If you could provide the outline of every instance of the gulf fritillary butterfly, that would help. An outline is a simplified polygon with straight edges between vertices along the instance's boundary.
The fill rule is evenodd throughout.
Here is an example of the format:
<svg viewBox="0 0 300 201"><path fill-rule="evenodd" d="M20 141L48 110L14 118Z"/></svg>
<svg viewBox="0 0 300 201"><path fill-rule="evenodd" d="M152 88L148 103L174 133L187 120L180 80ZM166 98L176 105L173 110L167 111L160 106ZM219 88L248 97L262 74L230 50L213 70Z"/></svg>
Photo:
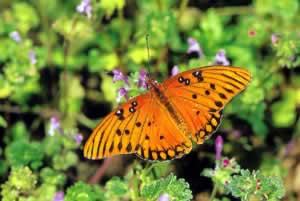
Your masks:
<svg viewBox="0 0 300 201"><path fill-rule="evenodd" d="M106 117L98 125L94 130L84 146L84 157L92 159L99 159L115 155L135 153L141 158L149 160L167 160L181 157L191 151L192 145L190 138L198 144L202 144L204 140L208 139L219 126L224 106L236 95L246 88L251 78L250 72L244 69L236 67L220 66L210 66L193 69L173 76L162 83L158 83L147 76L146 81L149 91L132 99L116 108Z"/></svg>

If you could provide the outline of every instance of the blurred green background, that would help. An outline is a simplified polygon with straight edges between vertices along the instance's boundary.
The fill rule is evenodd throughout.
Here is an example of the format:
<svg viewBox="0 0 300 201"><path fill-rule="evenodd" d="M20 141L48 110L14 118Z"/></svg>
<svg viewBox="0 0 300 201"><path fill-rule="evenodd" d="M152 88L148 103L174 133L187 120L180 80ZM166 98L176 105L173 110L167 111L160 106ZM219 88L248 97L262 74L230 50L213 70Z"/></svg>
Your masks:
<svg viewBox="0 0 300 201"><path fill-rule="evenodd" d="M180 1L162 0L149 1L145 0L67 0L0 0L0 7L0 173L1 193L4 200L58 200L60 195L66 200L152 200L163 199L164 191L170 200L248 200L275 200L284 195L283 200L298 200L300 191L300 123L299 119L300 93L300 4L298 0L273 1L269 0L184 0ZM217 134L224 138L223 155L236 160L244 170L258 170L263 177L274 176L282 179L285 193L279 191L279 182L271 179L263 193L254 194L259 190L248 189L239 195L237 189L218 186L218 178L211 179L201 174L205 168L215 169L215 135L203 145L194 147L190 154L170 162L153 164L133 156L119 156L103 161L92 161L82 158L82 146L93 128L117 105L118 89L125 84L121 82L113 83L113 78L105 73L117 68L133 82L137 79L139 70L146 69L148 60L145 35L149 33L150 71L156 80L162 81L170 77L172 66L178 66L180 71L215 64L218 51L225 51L227 59L231 65L244 67L252 72L252 80L247 90L233 100L226 108L222 124ZM196 40L201 48L201 52L188 53L189 45L188 38ZM274 183L276 195L272 195L271 187ZM185 190L176 195L176 188ZM166 178L162 183L160 177Z"/></svg>

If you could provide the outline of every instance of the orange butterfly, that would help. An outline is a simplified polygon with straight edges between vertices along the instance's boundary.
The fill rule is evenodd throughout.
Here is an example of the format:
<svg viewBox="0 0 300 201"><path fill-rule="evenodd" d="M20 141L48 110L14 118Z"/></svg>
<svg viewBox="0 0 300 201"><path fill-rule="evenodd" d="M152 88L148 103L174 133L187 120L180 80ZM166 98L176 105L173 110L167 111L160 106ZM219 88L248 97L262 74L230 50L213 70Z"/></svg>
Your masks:
<svg viewBox="0 0 300 201"><path fill-rule="evenodd" d="M91 159L99 159L115 155L134 153L144 159L153 160L167 160L182 157L182 155L191 152L192 144L190 138L198 144L202 144L204 140L208 139L219 126L224 106L236 95L246 88L251 78L250 72L244 69L236 67L220 66L210 66L190 70L176 75L162 83L158 83L147 76L146 82L149 89L147 93L138 96L119 106L106 117L102 121L94 130L84 147L84 156Z"/></svg>

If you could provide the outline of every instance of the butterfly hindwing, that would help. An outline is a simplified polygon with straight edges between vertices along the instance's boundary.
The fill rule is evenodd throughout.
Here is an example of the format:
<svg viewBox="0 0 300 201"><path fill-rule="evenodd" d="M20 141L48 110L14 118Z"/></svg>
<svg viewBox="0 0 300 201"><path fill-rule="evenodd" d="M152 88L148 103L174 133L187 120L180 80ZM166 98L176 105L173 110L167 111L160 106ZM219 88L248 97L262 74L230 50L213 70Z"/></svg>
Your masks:
<svg viewBox="0 0 300 201"><path fill-rule="evenodd" d="M137 155L144 159L160 161L161 160L168 160L180 157L185 154L190 152L192 146L191 142L188 137L185 136L182 132L176 125L176 124L162 106L160 108L158 103L153 105L154 106L152 110L153 113L147 124L147 127L143 133L142 137L142 141L140 142L141 146L139 150L137 150Z"/></svg>
<svg viewBox="0 0 300 201"><path fill-rule="evenodd" d="M175 105L179 113L184 117L185 121L189 126L191 131L192 139L201 145L204 140L211 136L211 134L218 128L222 115L222 111L224 107L232 98L246 88L251 78L250 73L244 69L235 67L219 66L212 66L210 67L206 67L195 69L178 74L169 79L162 84L168 89L168 93L170 97L170 101Z"/></svg>

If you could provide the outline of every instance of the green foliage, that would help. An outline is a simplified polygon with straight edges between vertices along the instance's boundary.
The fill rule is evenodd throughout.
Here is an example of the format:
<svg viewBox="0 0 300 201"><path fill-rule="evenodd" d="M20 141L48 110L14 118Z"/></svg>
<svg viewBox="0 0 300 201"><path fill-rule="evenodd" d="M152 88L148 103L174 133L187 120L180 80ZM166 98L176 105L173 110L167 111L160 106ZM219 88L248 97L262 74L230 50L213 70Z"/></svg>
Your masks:
<svg viewBox="0 0 300 201"><path fill-rule="evenodd" d="M273 200L271 201L281 200L285 193L285 189L283 185L282 179L278 176L267 176L263 174L259 171L251 171L247 169L241 169L234 159L223 158L222 160L217 161L216 168L214 169L206 169L203 171L203 175L212 178L216 189L222 189L225 194L230 194L235 197L239 198L243 201L247 201L254 197L260 200Z"/></svg>
<svg viewBox="0 0 300 201"><path fill-rule="evenodd" d="M89 185L82 182L77 182L72 186L68 188L65 198L66 201L81 201L79 200L86 201L99 201L104 200L104 195L102 191L98 187Z"/></svg>
<svg viewBox="0 0 300 201"><path fill-rule="evenodd" d="M36 185L37 181L37 178L28 167L22 167L18 168L12 168L10 175L7 182L1 186L1 193L3 201L16 201L20 199L24 199L28 196L27 195L31 194Z"/></svg>
<svg viewBox="0 0 300 201"><path fill-rule="evenodd" d="M165 193L169 194L169 199L173 200L183 201L187 201L192 199L193 198L191 190L189 188L189 184L187 183L182 179L178 179L172 174L171 173L168 177L155 181L151 182L143 187L141 191L141 195L148 200L157 200L159 196Z"/></svg>

